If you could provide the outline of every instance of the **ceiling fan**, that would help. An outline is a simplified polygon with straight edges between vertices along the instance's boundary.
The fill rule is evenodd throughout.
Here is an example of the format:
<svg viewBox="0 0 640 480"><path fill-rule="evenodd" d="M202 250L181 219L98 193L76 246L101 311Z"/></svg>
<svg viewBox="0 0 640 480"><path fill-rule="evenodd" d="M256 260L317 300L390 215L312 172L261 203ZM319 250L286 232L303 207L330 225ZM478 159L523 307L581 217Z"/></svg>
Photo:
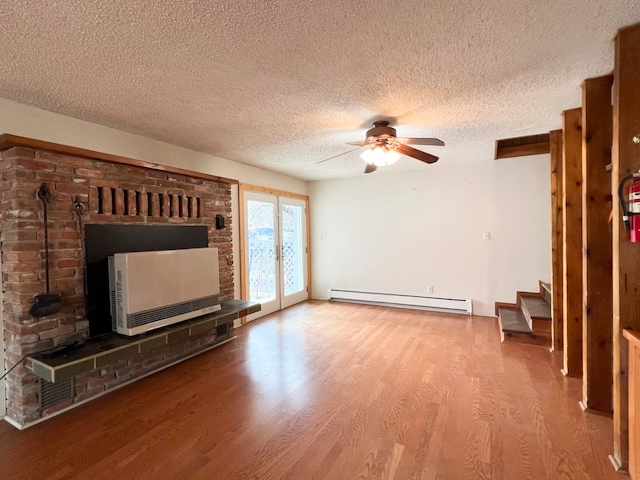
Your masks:
<svg viewBox="0 0 640 480"><path fill-rule="evenodd" d="M367 149L360 154L367 164L364 173L372 173L380 166L390 165L399 159L401 154L408 156L429 164L434 163L438 160L438 157L414 148L408 145L419 145L444 146L444 142L435 138L398 138L396 135L396 129L389 126L389 121L377 121L373 123L373 127L366 132L366 139L362 142L349 142L348 145L356 145L359 147L323 160L317 163L321 163L358 150Z"/></svg>

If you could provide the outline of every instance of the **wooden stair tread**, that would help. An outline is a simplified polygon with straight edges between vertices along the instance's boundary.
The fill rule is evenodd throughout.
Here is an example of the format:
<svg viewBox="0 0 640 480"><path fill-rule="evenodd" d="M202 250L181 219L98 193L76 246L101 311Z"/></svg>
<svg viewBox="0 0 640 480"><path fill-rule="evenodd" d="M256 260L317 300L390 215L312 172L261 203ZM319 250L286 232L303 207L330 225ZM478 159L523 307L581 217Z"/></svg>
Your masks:
<svg viewBox="0 0 640 480"><path fill-rule="evenodd" d="M548 348L551 341L551 304L550 285L539 280L539 293L518 291L516 295L517 303L511 304L499 302L495 304L501 336L501 342L505 342L530 345Z"/></svg>
<svg viewBox="0 0 640 480"><path fill-rule="evenodd" d="M532 332L521 310L517 308L503 307L498 307L501 330L502 332L513 333L526 333L531 334Z"/></svg>
<svg viewBox="0 0 640 480"><path fill-rule="evenodd" d="M549 303L541 297L527 296L522 296L521 301L523 305L523 310L526 309L532 319L551 319L551 309Z"/></svg>
<svg viewBox="0 0 640 480"><path fill-rule="evenodd" d="M552 299L552 287L551 283L544 282L539 280L539 284L540 288L539 290L542 295L542 297L545 301L551 305Z"/></svg>

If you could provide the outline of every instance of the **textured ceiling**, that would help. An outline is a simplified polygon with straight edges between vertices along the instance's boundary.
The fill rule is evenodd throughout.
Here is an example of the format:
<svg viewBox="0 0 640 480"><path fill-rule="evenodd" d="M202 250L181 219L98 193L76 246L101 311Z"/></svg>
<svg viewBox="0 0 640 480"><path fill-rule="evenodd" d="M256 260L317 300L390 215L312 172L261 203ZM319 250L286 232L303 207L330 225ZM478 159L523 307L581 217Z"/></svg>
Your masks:
<svg viewBox="0 0 640 480"><path fill-rule="evenodd" d="M325 1L321 2L240 0L235 2L198 0L168 2L145 0L72 0L52 2L37 0L6 0L0 3L0 97L309 180L361 174L364 166L355 153L317 165L320 160L350 149L346 142L362 140L372 119L394 119L400 136L435 136L445 141L447 147L420 147L449 163L492 159L495 139L543 132L560 127L560 111L580 105L580 84L583 79L609 73L613 67L613 35L618 28L640 21L640 0L505 0L473 2L467 0ZM430 167L415 160L403 159L389 170Z"/></svg>

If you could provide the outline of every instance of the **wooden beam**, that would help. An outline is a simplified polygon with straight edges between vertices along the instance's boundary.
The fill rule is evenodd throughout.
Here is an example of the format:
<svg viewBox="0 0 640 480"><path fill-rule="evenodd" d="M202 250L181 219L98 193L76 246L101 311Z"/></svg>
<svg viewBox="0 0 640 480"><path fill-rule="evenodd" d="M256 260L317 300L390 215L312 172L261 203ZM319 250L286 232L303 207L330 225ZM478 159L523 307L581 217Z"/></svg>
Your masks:
<svg viewBox="0 0 640 480"><path fill-rule="evenodd" d="M563 279L564 275L563 268L563 227L562 162L563 153L562 130L555 130L550 133L551 175L551 220L552 240L551 244L552 258L551 278L552 328L552 338L551 351L563 351Z"/></svg>
<svg viewBox="0 0 640 480"><path fill-rule="evenodd" d="M549 153L550 147L549 142L541 142L543 143L538 143L516 146L500 148L497 152L495 159L501 159L536 155Z"/></svg>
<svg viewBox="0 0 640 480"><path fill-rule="evenodd" d="M302 200L308 203L309 199L308 195L300 194L268 187L264 187L245 183L239 183L239 188L245 191L252 191L291 198Z"/></svg>
<svg viewBox="0 0 640 480"><path fill-rule="evenodd" d="M640 330L640 245L631 243L622 223L619 205L617 199L613 203L613 326L614 384L614 449L612 460L617 467L624 469L628 467L629 453L628 352L628 341L622 338L622 329ZM616 193L621 178L626 174L640 169L640 146L633 143L633 136L640 134L640 61L640 24L618 31L615 40L615 58L613 98L613 124L612 187Z"/></svg>
<svg viewBox="0 0 640 480"><path fill-rule="evenodd" d="M582 155L581 108L563 111L563 267L564 273L563 296L563 373L568 376L582 377L582 184Z"/></svg>
<svg viewBox="0 0 640 480"><path fill-rule="evenodd" d="M21 147L47 151L61 154L94 159L112 163L163 171L170 173L188 176L231 184L239 184L237 180L179 168L141 160L65 145L24 137L8 134L0 134L0 152L15 147Z"/></svg>
<svg viewBox="0 0 640 480"><path fill-rule="evenodd" d="M611 162L612 128L611 92L613 80L612 74L606 76L584 80L582 88L582 224L583 312L582 316L583 348L583 390L582 409L612 414L612 386L613 382L612 333L612 238L609 217L611 210L611 176L605 166Z"/></svg>
<svg viewBox="0 0 640 480"><path fill-rule="evenodd" d="M539 134L530 136L507 138L509 139L501 139L496 141L495 156L495 160L500 159L526 156L544 154L550 153L550 140L549 134Z"/></svg>

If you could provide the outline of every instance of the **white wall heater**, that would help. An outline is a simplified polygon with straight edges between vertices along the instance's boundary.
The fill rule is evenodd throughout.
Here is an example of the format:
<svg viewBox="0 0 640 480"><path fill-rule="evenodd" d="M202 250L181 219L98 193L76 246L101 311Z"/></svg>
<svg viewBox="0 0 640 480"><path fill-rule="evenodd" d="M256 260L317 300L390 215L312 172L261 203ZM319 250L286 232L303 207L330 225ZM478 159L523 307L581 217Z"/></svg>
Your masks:
<svg viewBox="0 0 640 480"><path fill-rule="evenodd" d="M451 313L458 313L472 315L472 299L458 299L431 297L399 294L378 293L335 289L329 289L328 294L329 300L343 301L347 302L371 304L391 307L417 309L446 312Z"/></svg>
<svg viewBox="0 0 640 480"><path fill-rule="evenodd" d="M219 299L220 290L219 285L218 248L195 248L180 250L154 251L131 253L116 253L113 257L109 257L109 279L111 294L111 313L113 330L121 334L130 336L220 310Z"/></svg>

